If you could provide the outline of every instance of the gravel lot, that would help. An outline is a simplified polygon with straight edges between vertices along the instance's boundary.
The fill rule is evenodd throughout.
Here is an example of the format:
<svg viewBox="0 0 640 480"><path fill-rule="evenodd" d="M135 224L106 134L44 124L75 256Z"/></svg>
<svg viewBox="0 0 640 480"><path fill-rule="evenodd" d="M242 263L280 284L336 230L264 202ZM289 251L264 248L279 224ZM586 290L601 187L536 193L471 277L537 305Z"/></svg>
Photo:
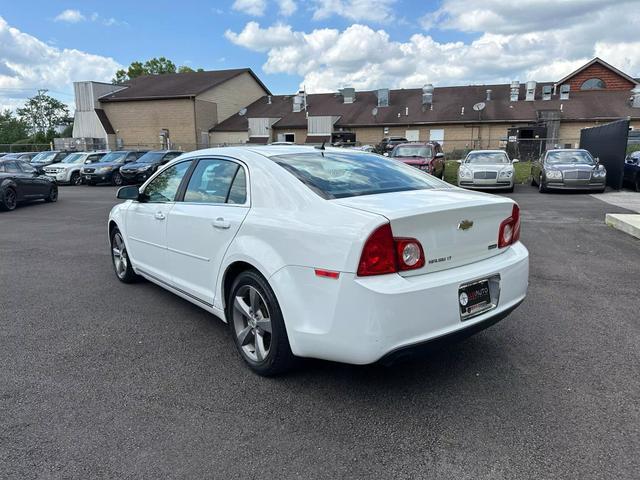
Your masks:
<svg viewBox="0 0 640 480"><path fill-rule="evenodd" d="M112 187L61 187L58 204L34 204L0 215L0 478L313 478L476 479L638 478L640 451L640 318L638 311L640 276L640 242L604 225L604 214L626 211L583 194L540 194L532 187L520 185L513 194L523 209L523 240L531 252L530 292L526 302L506 320L470 339L419 360L392 367L358 367L314 361L285 378L263 379L246 370L236 353L225 325L207 313L152 284L122 285L112 273L105 230L107 213L116 200Z"/></svg>

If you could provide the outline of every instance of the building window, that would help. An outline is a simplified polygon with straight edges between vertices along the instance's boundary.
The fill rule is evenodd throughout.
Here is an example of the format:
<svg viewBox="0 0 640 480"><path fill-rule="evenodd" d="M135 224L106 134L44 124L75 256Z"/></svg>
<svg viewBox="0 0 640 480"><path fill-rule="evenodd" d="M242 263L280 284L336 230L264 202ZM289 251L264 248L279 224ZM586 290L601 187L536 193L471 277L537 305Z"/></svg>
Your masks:
<svg viewBox="0 0 640 480"><path fill-rule="evenodd" d="M604 81L598 78L591 78L582 83L581 88L581 90L606 89L606 85Z"/></svg>

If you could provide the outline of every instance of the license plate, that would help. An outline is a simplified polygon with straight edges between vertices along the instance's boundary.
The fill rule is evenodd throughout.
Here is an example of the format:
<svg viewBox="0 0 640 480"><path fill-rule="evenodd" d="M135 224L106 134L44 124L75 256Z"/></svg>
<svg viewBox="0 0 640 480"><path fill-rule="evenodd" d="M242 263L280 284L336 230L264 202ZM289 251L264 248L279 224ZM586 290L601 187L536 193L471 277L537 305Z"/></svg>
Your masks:
<svg viewBox="0 0 640 480"><path fill-rule="evenodd" d="M86 174L84 175L87 179L91 179L92 177L92 175L90 174Z"/></svg>
<svg viewBox="0 0 640 480"><path fill-rule="evenodd" d="M488 279L460 286L458 293L458 297L461 317L465 319L495 308L495 306L492 302L491 293Z"/></svg>

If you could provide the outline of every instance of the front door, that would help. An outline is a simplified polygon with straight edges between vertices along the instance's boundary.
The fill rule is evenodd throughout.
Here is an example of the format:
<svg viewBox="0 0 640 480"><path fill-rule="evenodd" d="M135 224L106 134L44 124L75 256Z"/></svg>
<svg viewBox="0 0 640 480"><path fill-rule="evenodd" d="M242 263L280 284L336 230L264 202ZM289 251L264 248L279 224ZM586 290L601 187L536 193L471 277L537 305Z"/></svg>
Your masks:
<svg viewBox="0 0 640 480"><path fill-rule="evenodd" d="M238 231L249 210L246 182L247 176L244 166L231 160L213 159L200 159L194 169L184 193L182 201L177 201L170 213L167 224L167 244L168 266L175 286L208 306L213 306L219 269L228 247Z"/></svg>
<svg viewBox="0 0 640 480"><path fill-rule="evenodd" d="M170 284L170 276L167 271L166 234L167 219L172 208L182 180L191 165L191 161L185 161L172 166L165 170L154 178L144 189L141 196L141 201L135 202L130 206L126 213L126 230L127 244L131 261L136 268L162 282Z"/></svg>
<svg viewBox="0 0 640 480"><path fill-rule="evenodd" d="M44 197L49 194L51 187L51 182L43 175L39 175L36 169L26 162L19 162L20 167L24 173L24 180L26 189L29 193L30 196L39 196Z"/></svg>

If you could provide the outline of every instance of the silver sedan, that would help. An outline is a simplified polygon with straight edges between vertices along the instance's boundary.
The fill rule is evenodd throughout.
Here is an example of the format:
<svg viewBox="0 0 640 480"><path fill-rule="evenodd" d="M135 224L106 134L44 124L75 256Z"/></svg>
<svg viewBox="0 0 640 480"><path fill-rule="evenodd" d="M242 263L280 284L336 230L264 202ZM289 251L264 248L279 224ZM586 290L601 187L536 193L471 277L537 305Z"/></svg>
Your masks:
<svg viewBox="0 0 640 480"><path fill-rule="evenodd" d="M513 164L518 162L517 158L511 161L505 151L499 150L475 150L468 153L465 159L460 162L460 167L458 171L458 186L470 189L505 189L513 192L514 186L515 172Z"/></svg>

